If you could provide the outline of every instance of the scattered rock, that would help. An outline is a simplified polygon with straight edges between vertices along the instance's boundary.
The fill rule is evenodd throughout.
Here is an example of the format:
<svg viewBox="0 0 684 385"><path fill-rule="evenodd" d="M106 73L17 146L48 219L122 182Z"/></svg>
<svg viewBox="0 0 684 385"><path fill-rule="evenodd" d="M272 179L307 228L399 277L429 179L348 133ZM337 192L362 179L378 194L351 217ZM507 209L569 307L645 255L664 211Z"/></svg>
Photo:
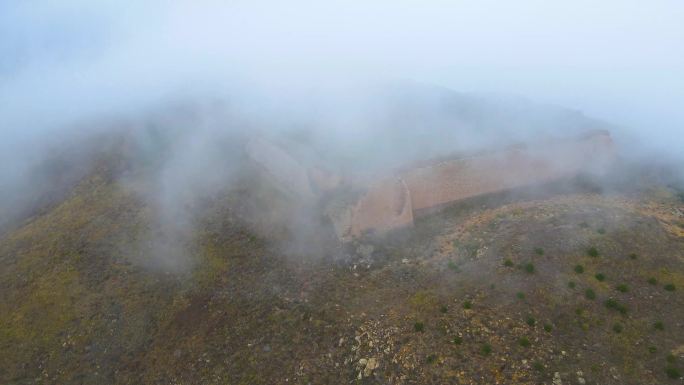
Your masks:
<svg viewBox="0 0 684 385"><path fill-rule="evenodd" d="M555 372L554 375L552 383L554 385L562 385L562 381L559 372Z"/></svg>
<svg viewBox="0 0 684 385"><path fill-rule="evenodd" d="M365 377L369 377L372 373L374 369L375 369L379 366L378 361L374 358L369 358L365 367L364 371L364 375Z"/></svg>

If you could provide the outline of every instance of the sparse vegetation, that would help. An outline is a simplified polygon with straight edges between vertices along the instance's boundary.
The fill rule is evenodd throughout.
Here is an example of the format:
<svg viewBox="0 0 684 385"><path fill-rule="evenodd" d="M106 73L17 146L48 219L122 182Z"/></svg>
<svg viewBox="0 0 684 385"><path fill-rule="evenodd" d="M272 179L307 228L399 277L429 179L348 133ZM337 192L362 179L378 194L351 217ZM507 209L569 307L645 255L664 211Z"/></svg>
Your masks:
<svg viewBox="0 0 684 385"><path fill-rule="evenodd" d="M610 298L605 301L605 305L608 309L615 310L621 313L622 314L626 314L627 312L627 307L616 300L612 298Z"/></svg>
<svg viewBox="0 0 684 385"><path fill-rule="evenodd" d="M471 309L472 307L472 302L467 300L463 302L463 308L466 309Z"/></svg>
<svg viewBox="0 0 684 385"><path fill-rule="evenodd" d="M486 343L484 344L483 344L480 351L481 351L481 354L486 356L491 354L492 350L492 346L490 344Z"/></svg>
<svg viewBox="0 0 684 385"><path fill-rule="evenodd" d="M637 254L633 253L631 253L630 255L629 253L629 258L633 260L636 260L638 258Z"/></svg>
<svg viewBox="0 0 684 385"><path fill-rule="evenodd" d="M527 263L524 265L524 269L527 273L531 274L535 272L535 267L533 263Z"/></svg>
<svg viewBox="0 0 684 385"><path fill-rule="evenodd" d="M423 332L424 330L424 323L422 322L415 322L414 325L414 331L417 332Z"/></svg>
<svg viewBox="0 0 684 385"><path fill-rule="evenodd" d="M574 268L575 273L580 274L582 274L584 272L584 268L583 266L578 264Z"/></svg>
<svg viewBox="0 0 684 385"><path fill-rule="evenodd" d="M518 292L517 294L516 292L516 297L521 300L525 299L525 294L522 292Z"/></svg>
<svg viewBox="0 0 684 385"><path fill-rule="evenodd" d="M621 333L623 330L623 326L619 323L615 323L612 328L612 330L616 333Z"/></svg>
<svg viewBox="0 0 684 385"><path fill-rule="evenodd" d="M534 249L534 253L541 256L544 255L544 250L545 249L541 248L538 247Z"/></svg>
<svg viewBox="0 0 684 385"><path fill-rule="evenodd" d="M653 324L653 328L656 330L663 331L664 329L664 323L661 321L657 321Z"/></svg>
<svg viewBox="0 0 684 385"><path fill-rule="evenodd" d="M513 261L511 259L507 258L506 260L505 258L503 265L507 267L513 267L514 265Z"/></svg>
<svg viewBox="0 0 684 385"><path fill-rule="evenodd" d="M606 233L605 229L603 228L599 228L598 230L597 228L597 233L601 234L602 235Z"/></svg>
<svg viewBox="0 0 684 385"><path fill-rule="evenodd" d="M654 346L649 346L648 349L649 353L653 354L657 352L657 348Z"/></svg>
<svg viewBox="0 0 684 385"><path fill-rule="evenodd" d="M665 370L667 376L671 379L677 379L681 377L681 373L680 372L676 367L672 366L667 366Z"/></svg>
<svg viewBox="0 0 684 385"><path fill-rule="evenodd" d="M534 370L540 372L544 370L544 365L540 362L537 361L532 364Z"/></svg>
<svg viewBox="0 0 684 385"><path fill-rule="evenodd" d="M616 290L620 292L625 293L629 291L628 285L624 284L620 284L616 286Z"/></svg>
<svg viewBox="0 0 684 385"><path fill-rule="evenodd" d="M519 345L526 348L531 346L531 344L528 338L526 337L521 337L518 341Z"/></svg>
<svg viewBox="0 0 684 385"><path fill-rule="evenodd" d="M586 222L581 222L579 225L580 228L588 228L589 226L590 225Z"/></svg>
<svg viewBox="0 0 684 385"><path fill-rule="evenodd" d="M426 363L430 364L434 364L432 363L436 362L437 356L434 354L429 354L426 359Z"/></svg>
<svg viewBox="0 0 684 385"><path fill-rule="evenodd" d="M530 317L527 318L526 321L527 324L532 327L535 326L536 322L535 318L530 316Z"/></svg>
<svg viewBox="0 0 684 385"><path fill-rule="evenodd" d="M455 262L451 261L449 261L448 264L447 263L449 269L455 272L460 272L460 268Z"/></svg>
<svg viewBox="0 0 684 385"><path fill-rule="evenodd" d="M676 290L676 288L674 284L671 283L669 284L664 285L664 289L667 291L671 291L672 292Z"/></svg>
<svg viewBox="0 0 684 385"><path fill-rule="evenodd" d="M443 313L447 313L448 311L448 307L444 305L443 304L440 308L440 312Z"/></svg>
<svg viewBox="0 0 684 385"><path fill-rule="evenodd" d="M452 341L455 345L459 345L462 344L463 340L462 337L458 336L455 336Z"/></svg>
<svg viewBox="0 0 684 385"><path fill-rule="evenodd" d="M595 258L599 256L599 253L596 247L589 247L591 248L587 249L587 255L593 258Z"/></svg>
<svg viewBox="0 0 684 385"><path fill-rule="evenodd" d="M595 276L596 280L600 281L601 282L605 280L605 275L602 273L597 273Z"/></svg>
<svg viewBox="0 0 684 385"><path fill-rule="evenodd" d="M654 277L650 277L647 282L652 285L657 285L658 282L656 278Z"/></svg>
<svg viewBox="0 0 684 385"><path fill-rule="evenodd" d="M545 323L543 327L546 332L551 332L553 330L553 326L549 323Z"/></svg>
<svg viewBox="0 0 684 385"><path fill-rule="evenodd" d="M590 289L586 289L585 293L585 297L590 300L592 300L596 299L596 295L594 291L593 290L589 288Z"/></svg>
<svg viewBox="0 0 684 385"><path fill-rule="evenodd" d="M572 289L574 289L576 287L576 283L573 281L569 281L568 283L568 287ZM577 271L576 269L575 271Z"/></svg>

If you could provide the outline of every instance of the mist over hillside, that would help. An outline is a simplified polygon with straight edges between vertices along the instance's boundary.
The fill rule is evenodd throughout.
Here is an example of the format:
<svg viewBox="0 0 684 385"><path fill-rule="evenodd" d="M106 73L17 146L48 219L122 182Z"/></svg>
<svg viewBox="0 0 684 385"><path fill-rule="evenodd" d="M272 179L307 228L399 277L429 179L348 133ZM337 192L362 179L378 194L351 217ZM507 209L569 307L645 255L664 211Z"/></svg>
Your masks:
<svg viewBox="0 0 684 385"><path fill-rule="evenodd" d="M497 384L675 384L684 381L684 109L684 4L680 1L479 1L277 2L269 1L103 1L0 1L0 384Z"/></svg>

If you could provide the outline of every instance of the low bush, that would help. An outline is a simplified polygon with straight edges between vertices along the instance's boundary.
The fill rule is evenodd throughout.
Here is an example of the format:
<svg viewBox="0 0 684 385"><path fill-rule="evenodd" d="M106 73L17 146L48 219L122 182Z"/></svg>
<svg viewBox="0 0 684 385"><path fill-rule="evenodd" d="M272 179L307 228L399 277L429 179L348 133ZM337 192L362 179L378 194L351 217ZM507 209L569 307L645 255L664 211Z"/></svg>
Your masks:
<svg viewBox="0 0 684 385"><path fill-rule="evenodd" d="M521 337L518 341L519 345L526 348L531 346L531 344L528 338L526 337Z"/></svg>
<svg viewBox="0 0 684 385"><path fill-rule="evenodd" d="M590 300L594 300L596 297L596 296L595 292L591 289L586 289L585 293L585 297Z"/></svg>
<svg viewBox="0 0 684 385"><path fill-rule="evenodd" d="M481 348L481 353L486 356L487 355L491 354L492 350L492 348L490 344L483 344Z"/></svg>
<svg viewBox="0 0 684 385"><path fill-rule="evenodd" d="M528 263L524 265L524 269L526 272L531 274L535 272L535 268L534 264L530 263Z"/></svg>

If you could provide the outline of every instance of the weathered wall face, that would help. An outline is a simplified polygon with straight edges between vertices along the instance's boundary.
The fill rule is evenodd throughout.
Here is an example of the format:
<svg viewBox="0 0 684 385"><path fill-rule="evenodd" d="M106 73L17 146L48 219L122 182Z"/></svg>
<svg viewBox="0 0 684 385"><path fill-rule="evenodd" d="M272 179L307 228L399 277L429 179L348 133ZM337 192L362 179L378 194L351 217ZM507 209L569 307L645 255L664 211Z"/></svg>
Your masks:
<svg viewBox="0 0 684 385"><path fill-rule="evenodd" d="M339 207L329 210L328 216L333 220L339 239L347 239L360 236L368 232L384 232L401 227L412 225L415 211L421 210L472 197L545 182L572 176L583 172L601 173L613 158L612 141L608 132L593 132L581 138L540 143L533 146L513 148L468 158L448 160L406 170L389 177L380 179L368 187L365 193L354 205ZM308 170L282 149L264 140L254 139L247 144L247 154L272 177L282 189L294 194L305 201L312 201L316 196L314 190L320 192L334 191L342 182L339 176L316 169Z"/></svg>
<svg viewBox="0 0 684 385"><path fill-rule="evenodd" d="M410 210L421 210L472 197L528 185L538 184L575 175L581 172L600 172L613 157L612 140L607 132L597 132L580 139L542 143L530 148L516 148L470 158L450 160L402 172L397 177L379 182L369 188L367 193L358 202L352 212L350 235L358 236L368 231L381 232L412 224L413 215L408 215L393 206L405 196L410 197ZM401 181L406 191L393 186L398 186Z"/></svg>
<svg viewBox="0 0 684 385"><path fill-rule="evenodd" d="M609 136L602 134L575 141L566 141L540 144L539 148L511 149L477 157L442 162L429 166L410 170L400 175L411 191L413 210L421 210L457 200L532 184L542 183L561 178L571 176L599 165L607 154L612 154Z"/></svg>
<svg viewBox="0 0 684 385"><path fill-rule="evenodd" d="M349 230L351 236L358 236L363 234L364 232L374 230L385 231L413 224L413 210L411 204L411 194L405 182L400 178L390 178L378 182L372 186L364 196L352 209L351 216L352 214L351 226Z"/></svg>

